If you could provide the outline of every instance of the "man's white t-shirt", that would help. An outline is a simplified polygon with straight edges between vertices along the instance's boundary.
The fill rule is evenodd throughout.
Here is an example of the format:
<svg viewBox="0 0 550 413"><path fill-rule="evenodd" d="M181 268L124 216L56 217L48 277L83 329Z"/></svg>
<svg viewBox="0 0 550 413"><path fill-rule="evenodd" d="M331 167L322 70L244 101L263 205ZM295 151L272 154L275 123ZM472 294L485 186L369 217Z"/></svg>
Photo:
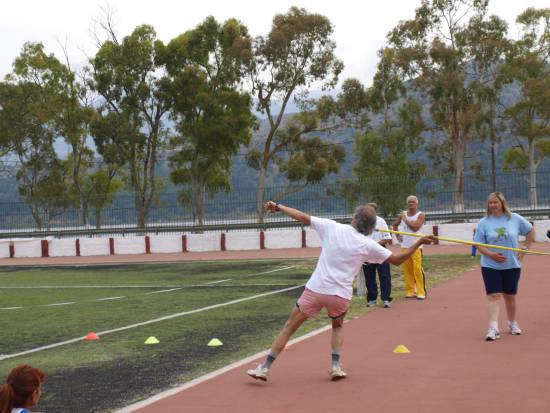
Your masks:
<svg viewBox="0 0 550 413"><path fill-rule="evenodd" d="M418 239L418 237L403 235L403 240L401 243L401 248L408 248L412 246ZM422 233L423 226L416 231L413 231L407 224L402 221L399 225L399 228L401 231L415 233ZM422 211L418 211L415 215L411 216L407 215L407 220L411 222L416 222L422 213Z"/></svg>
<svg viewBox="0 0 550 413"><path fill-rule="evenodd" d="M387 239L391 240L392 239L391 234L387 232L374 231L369 235L367 237L377 242L381 241L382 240ZM388 230L388 227L386 221L378 216L376 218L376 223L375 228L377 229L381 229Z"/></svg>
<svg viewBox="0 0 550 413"><path fill-rule="evenodd" d="M353 282L356 274L364 262L378 264L387 260L391 252L366 236L360 233L350 225L338 223L332 220L311 216L311 226L318 234L322 243L322 251L314 271L305 287L320 294L337 295L346 299L351 299L353 295Z"/></svg>

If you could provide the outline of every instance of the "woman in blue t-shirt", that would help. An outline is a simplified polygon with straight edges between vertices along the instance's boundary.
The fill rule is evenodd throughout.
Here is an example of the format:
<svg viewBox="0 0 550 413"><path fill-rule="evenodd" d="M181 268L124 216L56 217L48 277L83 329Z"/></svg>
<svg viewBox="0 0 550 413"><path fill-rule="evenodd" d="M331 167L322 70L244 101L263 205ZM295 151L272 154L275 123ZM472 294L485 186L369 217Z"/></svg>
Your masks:
<svg viewBox="0 0 550 413"><path fill-rule="evenodd" d="M494 249L479 246L478 250L482 254L481 263L483 279L488 300L489 318L490 325L486 335L486 341L493 341L500 338L498 324L500 300L503 296L507 312L509 332L513 335L520 335L522 332L516 320L516 297L521 270L521 263L524 253ZM533 227L529 222L519 215L511 212L502 193L494 192L488 196L487 216L479 221L473 241L489 244L517 248L519 244L519 236L526 236L522 249L529 249L534 240L535 235Z"/></svg>

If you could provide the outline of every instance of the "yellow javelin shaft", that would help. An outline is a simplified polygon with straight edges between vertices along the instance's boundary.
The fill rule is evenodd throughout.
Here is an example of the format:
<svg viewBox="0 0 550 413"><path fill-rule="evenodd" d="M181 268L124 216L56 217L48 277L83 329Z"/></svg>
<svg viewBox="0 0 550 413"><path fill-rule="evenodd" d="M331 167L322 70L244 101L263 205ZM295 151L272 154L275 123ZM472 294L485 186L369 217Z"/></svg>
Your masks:
<svg viewBox="0 0 550 413"><path fill-rule="evenodd" d="M473 246L478 246L499 249L524 253L538 255L546 255L550 256L550 253L547 253L538 251L502 246L482 243L457 239L450 238L439 236L435 236L437 239L450 242L456 243L460 243ZM399 235L405 235L417 237L421 237L426 236L426 234L406 232L400 231L380 229L376 229L377 231L382 232L386 232Z"/></svg>

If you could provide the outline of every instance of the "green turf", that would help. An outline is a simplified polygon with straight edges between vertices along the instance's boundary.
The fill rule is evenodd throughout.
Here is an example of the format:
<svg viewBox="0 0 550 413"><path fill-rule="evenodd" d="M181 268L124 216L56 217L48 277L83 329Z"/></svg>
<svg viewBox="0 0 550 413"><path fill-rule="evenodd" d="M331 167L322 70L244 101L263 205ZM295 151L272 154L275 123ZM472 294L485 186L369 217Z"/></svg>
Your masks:
<svg viewBox="0 0 550 413"><path fill-rule="evenodd" d="M0 287L45 287L49 288L0 289L0 307L24 306L16 310L0 310L1 331L13 334L3 334L0 344L0 354L8 354L85 335L89 330L98 332L242 298L303 284L312 273L316 260L272 260L274 261L175 263L108 266L11 269L0 270ZM302 288L293 290L105 335L97 342L80 342L0 361L0 377L4 377L13 366L25 362L44 368L49 375L38 410L106 412L218 368L267 348L286 319ZM462 272L478 261L465 256L433 256L426 259L426 269L430 286ZM393 267L394 298L403 296L401 271ZM302 327L297 334L303 334L328 323L326 317L321 316ZM360 298L354 298L349 317L355 317L368 311ZM143 345L148 336L156 336L161 342L153 346ZM213 348L206 345L214 337L219 338L225 345ZM72 305L46 308L41 305L74 301ZM146 294L159 290L184 287L176 291L154 294ZM121 300L97 301L98 298L126 296ZM258 274L288 266L292 268L270 273ZM228 279L232 280L207 286L200 285Z"/></svg>

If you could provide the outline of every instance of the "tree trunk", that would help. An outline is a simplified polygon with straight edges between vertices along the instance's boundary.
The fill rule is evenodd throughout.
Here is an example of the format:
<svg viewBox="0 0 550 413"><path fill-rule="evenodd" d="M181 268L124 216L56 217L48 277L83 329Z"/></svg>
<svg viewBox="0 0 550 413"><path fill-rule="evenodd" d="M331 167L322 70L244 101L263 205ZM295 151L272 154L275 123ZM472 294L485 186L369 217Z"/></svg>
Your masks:
<svg viewBox="0 0 550 413"><path fill-rule="evenodd" d="M193 217L194 225L203 225L204 221L205 195L206 197L205 183L198 179L192 179L192 195Z"/></svg>
<svg viewBox="0 0 550 413"><path fill-rule="evenodd" d="M535 140L530 138L529 143L529 151L528 155L529 165L529 173L530 195L530 204L531 208L536 209L538 205L537 184L537 163L535 159Z"/></svg>
<svg viewBox="0 0 550 413"><path fill-rule="evenodd" d="M491 174L492 192L497 192L496 177L496 158L498 145L496 140L494 124L493 123L493 119L490 119L489 121L491 145Z"/></svg>
<svg viewBox="0 0 550 413"><path fill-rule="evenodd" d="M95 211L95 225L96 229L100 229L101 227L101 208L96 208Z"/></svg>
<svg viewBox="0 0 550 413"><path fill-rule="evenodd" d="M466 150L466 141L461 137L459 136L453 140L454 144L453 164L454 172L453 213L462 213L465 211L464 204L464 162Z"/></svg>
<svg viewBox="0 0 550 413"><path fill-rule="evenodd" d="M257 197L257 202L258 223L263 225L265 214L264 206L265 200L264 201L265 194L265 183L267 165L262 165L259 172L259 179Z"/></svg>

